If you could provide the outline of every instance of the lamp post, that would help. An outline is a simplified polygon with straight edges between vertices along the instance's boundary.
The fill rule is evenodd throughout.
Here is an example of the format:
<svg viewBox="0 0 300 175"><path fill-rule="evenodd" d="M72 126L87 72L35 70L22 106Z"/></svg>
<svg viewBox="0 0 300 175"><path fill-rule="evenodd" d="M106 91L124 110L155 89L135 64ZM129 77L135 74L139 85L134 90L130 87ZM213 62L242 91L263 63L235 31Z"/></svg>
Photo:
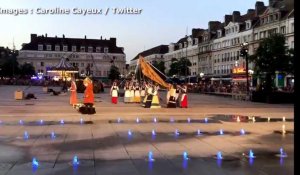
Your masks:
<svg viewBox="0 0 300 175"><path fill-rule="evenodd" d="M249 72L248 68L249 70L248 65L248 43L246 42L241 44L240 56L241 56L245 57L246 65L246 94L249 95L249 75L248 70Z"/></svg>
<svg viewBox="0 0 300 175"><path fill-rule="evenodd" d="M200 75L201 80L201 82L204 75L204 73L202 72L198 75Z"/></svg>

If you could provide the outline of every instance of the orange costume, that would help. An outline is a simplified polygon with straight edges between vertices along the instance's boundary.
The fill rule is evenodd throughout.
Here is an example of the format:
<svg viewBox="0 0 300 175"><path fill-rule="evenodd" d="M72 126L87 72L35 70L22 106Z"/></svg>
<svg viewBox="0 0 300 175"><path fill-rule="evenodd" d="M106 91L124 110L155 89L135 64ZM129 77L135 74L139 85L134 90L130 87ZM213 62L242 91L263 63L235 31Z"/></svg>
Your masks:
<svg viewBox="0 0 300 175"><path fill-rule="evenodd" d="M93 89L93 85L92 81L88 78L86 78L83 83L85 83L83 84L87 87L86 88L84 92L84 104L94 104L94 96Z"/></svg>
<svg viewBox="0 0 300 175"><path fill-rule="evenodd" d="M77 87L75 81L71 81L71 85L70 89L69 89L71 93L70 100L70 104L72 105L76 105L77 103L77 94L76 90L77 92Z"/></svg>

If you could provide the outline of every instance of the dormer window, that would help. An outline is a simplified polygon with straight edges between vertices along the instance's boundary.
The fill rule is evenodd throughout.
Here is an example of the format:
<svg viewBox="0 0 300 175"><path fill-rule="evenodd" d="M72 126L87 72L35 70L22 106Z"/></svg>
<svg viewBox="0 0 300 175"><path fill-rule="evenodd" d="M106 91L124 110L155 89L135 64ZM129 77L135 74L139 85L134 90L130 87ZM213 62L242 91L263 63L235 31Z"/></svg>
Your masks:
<svg viewBox="0 0 300 175"><path fill-rule="evenodd" d="M182 43L179 44L179 49L182 49Z"/></svg>
<svg viewBox="0 0 300 175"><path fill-rule="evenodd" d="M51 45L47 45L47 51L51 51L52 50L52 46Z"/></svg>
<svg viewBox="0 0 300 175"><path fill-rule="evenodd" d="M55 45L55 51L60 51L60 46L59 45Z"/></svg>
<svg viewBox="0 0 300 175"><path fill-rule="evenodd" d="M44 45L40 44L38 46L38 51L43 51L43 46Z"/></svg>
<svg viewBox="0 0 300 175"><path fill-rule="evenodd" d="M96 52L99 53L101 52L101 47L96 47Z"/></svg>
<svg viewBox="0 0 300 175"><path fill-rule="evenodd" d="M72 46L72 52L76 52L76 46Z"/></svg>
<svg viewBox="0 0 300 175"><path fill-rule="evenodd" d="M91 47L88 47L88 52L91 52L89 53L93 52L93 47L89 46Z"/></svg>
<svg viewBox="0 0 300 175"><path fill-rule="evenodd" d="M66 45L63 46L63 51L66 52L68 51L68 46Z"/></svg>
<svg viewBox="0 0 300 175"><path fill-rule="evenodd" d="M109 51L108 47L105 47L104 49L104 53L108 53Z"/></svg>
<svg viewBox="0 0 300 175"><path fill-rule="evenodd" d="M80 52L85 52L85 46L81 46L80 48Z"/></svg>
<svg viewBox="0 0 300 175"><path fill-rule="evenodd" d="M195 38L194 43L195 41L195 45L197 45L199 41L198 38Z"/></svg>

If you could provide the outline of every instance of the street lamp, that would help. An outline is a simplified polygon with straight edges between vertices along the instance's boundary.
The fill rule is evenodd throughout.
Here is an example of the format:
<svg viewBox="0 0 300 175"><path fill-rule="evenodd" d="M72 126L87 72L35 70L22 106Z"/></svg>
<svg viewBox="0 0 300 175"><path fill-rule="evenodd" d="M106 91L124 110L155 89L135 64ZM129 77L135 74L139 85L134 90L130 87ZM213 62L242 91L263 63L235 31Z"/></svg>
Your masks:
<svg viewBox="0 0 300 175"><path fill-rule="evenodd" d="M241 44L240 56L245 57L246 63L246 92L247 96L249 92L249 80L248 76L249 78L249 74L248 71L249 73L248 66L248 43L246 42Z"/></svg>

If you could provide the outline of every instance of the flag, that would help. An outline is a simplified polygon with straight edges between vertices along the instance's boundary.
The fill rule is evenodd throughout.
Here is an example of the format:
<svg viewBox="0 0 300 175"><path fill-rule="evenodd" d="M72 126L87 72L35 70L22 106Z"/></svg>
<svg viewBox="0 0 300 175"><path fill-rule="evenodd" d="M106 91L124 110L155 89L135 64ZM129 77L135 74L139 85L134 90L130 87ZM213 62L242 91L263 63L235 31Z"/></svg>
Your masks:
<svg viewBox="0 0 300 175"><path fill-rule="evenodd" d="M142 56L140 56L139 61L140 66L143 74L153 81L161 85L161 86L168 87L166 88L170 87L170 84L166 83L153 69L144 59Z"/></svg>

